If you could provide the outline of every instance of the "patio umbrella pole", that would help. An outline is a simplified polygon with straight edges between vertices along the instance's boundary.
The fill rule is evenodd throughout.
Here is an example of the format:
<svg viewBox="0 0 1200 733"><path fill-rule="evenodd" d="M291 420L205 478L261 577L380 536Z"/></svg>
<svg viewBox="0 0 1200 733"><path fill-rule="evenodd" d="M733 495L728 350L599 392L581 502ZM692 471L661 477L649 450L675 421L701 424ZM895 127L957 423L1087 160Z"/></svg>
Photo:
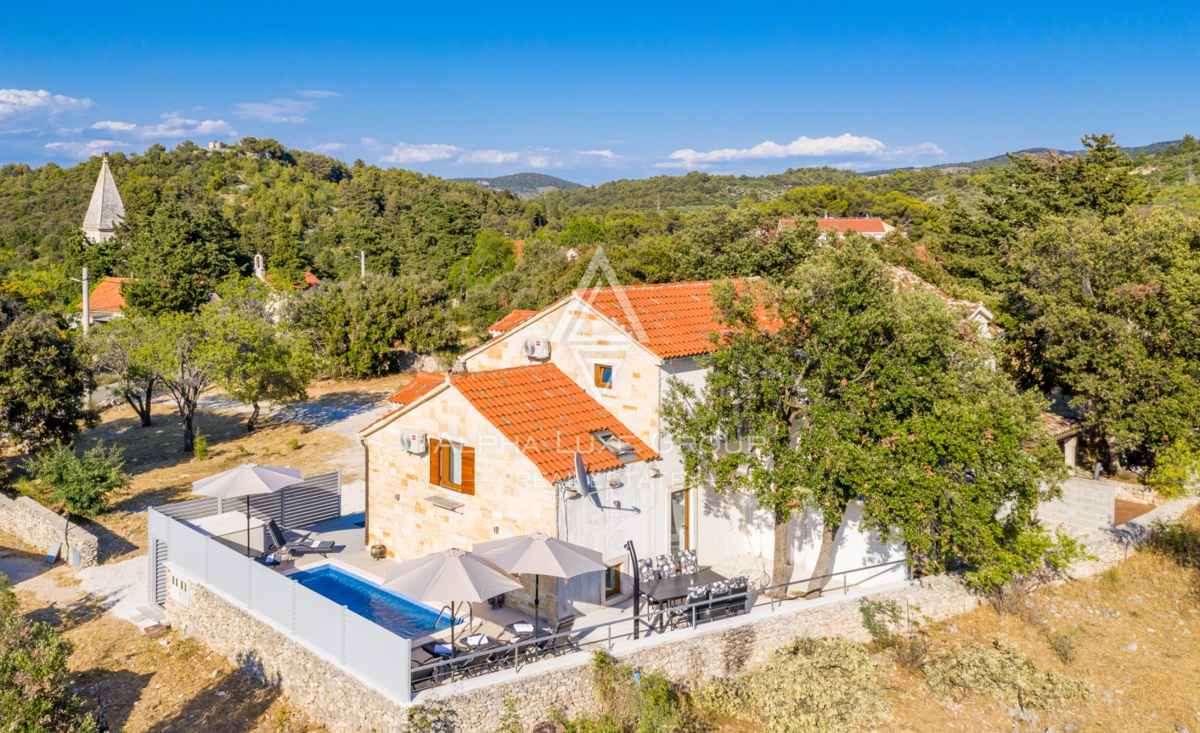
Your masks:
<svg viewBox="0 0 1200 733"><path fill-rule="evenodd" d="M247 519L246 538L246 556L250 557L250 549L249 545L250 541L250 496L246 494L246 515Z"/></svg>
<svg viewBox="0 0 1200 733"><path fill-rule="evenodd" d="M534 626L535 640L535 649L536 647L536 641L540 635L540 575L535 573L535 622Z"/></svg>

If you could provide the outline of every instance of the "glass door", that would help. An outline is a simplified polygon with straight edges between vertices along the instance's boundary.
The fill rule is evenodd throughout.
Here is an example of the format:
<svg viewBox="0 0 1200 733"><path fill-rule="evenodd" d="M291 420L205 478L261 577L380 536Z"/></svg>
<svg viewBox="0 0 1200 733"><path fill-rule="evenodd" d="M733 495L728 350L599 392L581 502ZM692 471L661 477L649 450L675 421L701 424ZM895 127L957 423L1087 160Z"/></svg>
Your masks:
<svg viewBox="0 0 1200 733"><path fill-rule="evenodd" d="M690 549L690 523L691 509L690 490L683 490L670 493L670 549L673 554L685 549Z"/></svg>

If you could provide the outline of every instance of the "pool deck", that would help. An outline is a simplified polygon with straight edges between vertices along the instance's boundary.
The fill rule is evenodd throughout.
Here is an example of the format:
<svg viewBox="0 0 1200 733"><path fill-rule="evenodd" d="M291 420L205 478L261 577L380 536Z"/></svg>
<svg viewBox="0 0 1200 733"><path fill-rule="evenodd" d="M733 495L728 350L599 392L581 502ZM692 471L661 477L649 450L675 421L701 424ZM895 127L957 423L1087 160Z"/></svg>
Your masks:
<svg viewBox="0 0 1200 733"><path fill-rule="evenodd" d="M296 555L293 563L278 570L285 575L329 564L340 567L380 584L384 581L389 568L399 564L395 560L371 558L365 542L362 513L347 515L294 530L285 530L286 539L333 540L335 545L326 558L316 553ZM532 617L507 607L493 608L477 603L472 605L473 616L469 617L466 625L459 624L455 630L456 639L481 632L498 641L509 641L513 636L505 627L518 622L534 622ZM632 601L628 599L623 602L606 607L578 619L575 626L584 627L614 621L632 616ZM445 629L413 641L413 660L418 663L426 663L431 658L419 647L427 642L449 640L450 629ZM552 622L542 618L543 634L552 633ZM603 637L608 634L608 629L598 629L587 636ZM629 631L621 626L623 633ZM618 633L614 627L613 636Z"/></svg>

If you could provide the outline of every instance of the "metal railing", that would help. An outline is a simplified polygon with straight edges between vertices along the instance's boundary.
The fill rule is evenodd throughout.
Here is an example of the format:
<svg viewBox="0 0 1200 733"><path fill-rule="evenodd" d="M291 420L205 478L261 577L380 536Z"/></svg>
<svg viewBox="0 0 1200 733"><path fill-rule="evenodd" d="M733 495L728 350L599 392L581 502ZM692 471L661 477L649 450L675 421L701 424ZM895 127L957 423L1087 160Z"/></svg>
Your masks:
<svg viewBox="0 0 1200 733"><path fill-rule="evenodd" d="M704 617L704 612L716 601L727 602L741 596L750 607L722 617L728 618L749 613L756 607L770 606L773 611L785 603L805 600L805 596L780 597L771 591L786 591L792 586L839 577L846 579L852 574L907 564L907 559L902 559L819 575L687 604L664 607L649 612L560 633L528 638L476 652L467 653L413 667L410 672L414 692L462 678L510 669L520 670L523 665L549 657L562 649L574 653L603 644L610 651L616 641L637 638L636 624L645 624L656 634L667 633L666 622L668 617L689 620L688 628L696 628L699 624L720 619ZM821 591L827 594L832 590L840 590L845 594L858 585L845 583L832 589L825 587ZM614 626L629 625L629 629L613 634ZM758 606L757 600L767 597L769 603ZM571 642L570 637L578 637L580 642ZM607 633L595 635L602 630Z"/></svg>

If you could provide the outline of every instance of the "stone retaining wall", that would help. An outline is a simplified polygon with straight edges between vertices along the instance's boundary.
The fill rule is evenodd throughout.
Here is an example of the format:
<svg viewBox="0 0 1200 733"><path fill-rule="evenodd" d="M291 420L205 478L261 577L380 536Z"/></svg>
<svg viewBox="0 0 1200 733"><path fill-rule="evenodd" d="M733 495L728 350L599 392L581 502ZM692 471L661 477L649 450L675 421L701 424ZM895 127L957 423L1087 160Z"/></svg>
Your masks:
<svg viewBox="0 0 1200 733"><path fill-rule="evenodd" d="M48 552L53 541L65 542L59 556L64 560L69 560L68 547L79 549L82 568L98 565L98 540L94 535L72 522L69 531L65 531L65 519L28 497L21 496L14 499L0 493L0 529L17 537L32 547Z"/></svg>
<svg viewBox="0 0 1200 733"><path fill-rule="evenodd" d="M611 654L643 670L660 672L687 690L715 677L736 675L765 661L769 655L799 637L840 636L859 641L869 640L858 606L862 597L895 601L918 616L941 622L977 607L980 601L953 575L927 577L899 588L879 592L857 591L802 603L788 602L775 609L759 608L747 615L654 637L615 642ZM349 733L402 729L407 706L375 690L330 661L221 596L193 583L189 609L168 601L168 616L181 632L195 636L236 663L282 688L290 704L325 725L333 733ZM573 716L594 709L595 701L589 681L590 655L578 654L439 687L418 694L413 702L441 708L457 733L484 733L495 730L505 700L513 699L527 730L547 718L548 710L557 709ZM1118 529L1087 538L1089 552L1097 558L1074 568L1075 577L1090 576L1122 560L1144 541L1153 522L1174 520L1198 499L1172 501Z"/></svg>

